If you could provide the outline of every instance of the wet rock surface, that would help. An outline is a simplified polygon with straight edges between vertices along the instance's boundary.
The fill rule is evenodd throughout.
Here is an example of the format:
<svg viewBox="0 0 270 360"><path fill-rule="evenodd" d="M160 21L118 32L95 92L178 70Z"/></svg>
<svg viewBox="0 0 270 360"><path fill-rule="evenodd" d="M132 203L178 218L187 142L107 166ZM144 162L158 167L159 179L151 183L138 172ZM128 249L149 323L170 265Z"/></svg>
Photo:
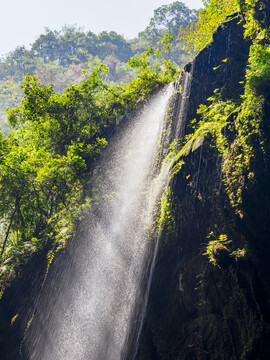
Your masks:
<svg viewBox="0 0 270 360"><path fill-rule="evenodd" d="M140 344L136 359L145 360L189 360L270 359L270 309L269 226L269 158L265 163L258 150L254 167L256 182L253 187L244 190L243 197L244 219L236 215L230 205L223 185L221 168L222 160L212 144L211 136L207 135L201 143L185 155L185 163L171 182L172 194L172 206L176 227L174 233L167 235L163 233L163 242L158 254L146 315L140 340ZM191 81L189 99L183 126L185 133L189 133L189 122L197 116L196 111L200 103L207 104L207 99L216 88L220 89L224 99L233 99L240 96L243 90L239 82L244 78L250 43L243 39L243 30L240 16L236 16L217 29L214 35L214 41L204 49L186 69L191 75ZM241 248L246 242L248 249L244 255L240 253L238 257L232 255L225 245L219 246L213 251L217 266L213 266L204 255L209 231L217 227L220 232L228 234L228 239ZM268 128L270 110L269 93L265 92L264 120L266 141L270 140ZM232 142L234 138L234 115L229 118L230 129L222 128L222 134ZM266 10L261 9L261 16L267 17Z"/></svg>

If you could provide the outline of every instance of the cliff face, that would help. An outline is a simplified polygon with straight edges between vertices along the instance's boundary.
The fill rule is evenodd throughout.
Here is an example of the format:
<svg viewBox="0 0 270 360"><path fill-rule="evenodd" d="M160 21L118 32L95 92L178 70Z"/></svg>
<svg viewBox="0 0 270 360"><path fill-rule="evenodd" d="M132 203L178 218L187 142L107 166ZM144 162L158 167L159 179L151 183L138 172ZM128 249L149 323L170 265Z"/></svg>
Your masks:
<svg viewBox="0 0 270 360"><path fill-rule="evenodd" d="M226 162L237 163L233 156L240 132L234 111L227 118L226 124L221 131L228 144L229 160L218 151L215 140L210 132L205 136L201 134L192 140L180 157L183 163L170 181L171 195L171 213L174 219L173 224L164 229L155 267L145 319L140 340L139 350L136 359L175 359L188 360L195 359L270 359L270 316L269 215L270 198L269 193L269 143L270 137L269 128L270 104L269 89L266 85L261 92L261 132L265 146L262 151L259 137L253 136L250 141L254 154L250 166L253 175L239 175L244 184L241 194L241 211L236 211L237 206L233 206L228 189L225 184ZM200 104L209 104L208 99L218 87L222 101L241 103L241 96L244 90L242 85L245 75L251 42L243 39L243 23L237 15L218 28L214 35L213 42L200 53L191 64L187 65L181 80L182 92L176 100L172 139L178 127L178 135L192 133L191 121L199 116L196 112ZM257 15L269 20L267 12L263 6ZM182 100L184 96L189 97L187 104ZM189 84L184 78L189 72ZM221 234L227 234L223 239Z"/></svg>
<svg viewBox="0 0 270 360"><path fill-rule="evenodd" d="M248 115L249 122L239 115L245 88L245 77L252 41L244 39L242 16L236 14L218 28L211 43L185 69L179 80L179 88L172 101L171 121L167 122L163 141L164 157L173 139L189 134L189 140L176 157L170 182L170 220L165 224L158 253L136 359L147 360L193 360L270 359L270 264L269 260L270 246L269 240L270 176L270 102L269 79L257 82L254 95L258 96L259 121L258 133L254 132L246 145L246 129L254 127L252 115ZM28 320L35 310L36 304L32 300L39 293L47 263L46 254L35 258L26 268L23 280L19 279L2 297L0 309L0 359L19 359L20 346ZM197 111L201 103L210 108L210 97L218 97L230 107L232 103L236 106L227 113L225 122L215 134L208 130L201 130L195 134L193 118L198 122L203 118ZM269 1L260 1L254 12L258 20L269 26ZM69 260L68 251L61 261L61 272L67 271L66 264ZM220 151L217 141L219 135L226 143L226 151ZM215 115L222 111L220 100L216 100L218 105ZM17 302L19 298L24 298L20 309ZM56 286L62 281L60 277L55 280ZM10 318L14 324L10 328ZM252 148L252 157L248 152ZM250 106L256 108L251 101Z"/></svg>

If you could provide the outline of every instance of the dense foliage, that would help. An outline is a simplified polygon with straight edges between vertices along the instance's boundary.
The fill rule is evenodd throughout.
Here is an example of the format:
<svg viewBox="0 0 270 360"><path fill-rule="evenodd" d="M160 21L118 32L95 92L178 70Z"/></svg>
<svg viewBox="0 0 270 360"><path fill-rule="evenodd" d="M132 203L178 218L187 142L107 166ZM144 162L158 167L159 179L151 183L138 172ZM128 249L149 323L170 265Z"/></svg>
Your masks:
<svg viewBox="0 0 270 360"><path fill-rule="evenodd" d="M168 5L163 5L154 11L154 16L151 18L150 23L144 31L140 32L137 40L132 47L135 50L139 51L144 50L148 47L151 47L156 50L161 50L163 46L163 39L166 34L170 34L172 37L172 48L167 58L179 65L181 65L189 60L189 58L186 52L183 48L185 42L178 39L178 34L180 26L184 27L190 26L198 20L197 15L197 11L189 9L184 3L177 1Z"/></svg>
<svg viewBox="0 0 270 360"><path fill-rule="evenodd" d="M90 31L86 32L75 26L64 26L61 31L53 31L47 28L32 45L29 51L23 46L17 48L12 52L0 60L0 124L4 123L6 119L5 108L17 106L22 98L22 92L20 86L24 74L36 75L40 82L46 85L53 83L55 91L62 91L70 84L80 84L86 76L82 73L82 69L91 70L102 63L106 64L109 70L106 80L117 82L121 84L130 82L135 77L135 73L127 63L131 57L140 55L150 47L156 50L162 50L163 46L162 40L165 34L171 33L173 37L170 52L166 57L180 66L187 62L189 58L186 52L182 49L184 41L177 41L178 30L180 25L187 26L197 19L194 11L187 8L183 3L176 1L170 5L166 5L155 10L154 15L145 31L141 32L138 37L132 40L127 40L122 36L113 31L104 31L97 35ZM153 56L151 60L152 65L157 61Z"/></svg>
<svg viewBox="0 0 270 360"><path fill-rule="evenodd" d="M225 17L239 11L239 6L237 0L203 0L204 9L199 10L199 18L198 22L192 24L188 24L187 26L181 24L180 27L179 38L185 40L186 44L185 44L184 48L192 52L197 52L201 51L212 38L213 33L219 24L227 18Z"/></svg>
<svg viewBox="0 0 270 360"><path fill-rule="evenodd" d="M87 64L90 53L93 57L97 56L102 62L108 56L116 56L119 62L126 62L133 54L130 43L122 36L113 31L109 32L101 32L98 36L91 32L84 33L81 29L74 26L64 26L61 31L53 31L47 28L45 32L33 44L30 50L26 50L24 46L19 47L2 60L0 68L0 79L5 80L12 76L19 81L24 73L32 73L43 64L56 64L67 69L70 65Z"/></svg>
<svg viewBox="0 0 270 360"><path fill-rule="evenodd" d="M134 71L130 68L126 62L133 54L130 43L126 41L123 37L114 32L103 32L97 35L90 32L86 33L74 26L66 26L60 31L52 31L49 29L35 41L30 50L26 50L24 46L17 48L1 61L0 66L0 122L3 124L6 118L5 109L7 107L17 106L22 98L22 93L20 84L23 79L24 74L31 74L37 77L41 83L48 85L53 83L56 91L61 91L70 84L74 83L79 84L86 78L82 71L84 69L92 71L98 65L102 62L108 66L110 73L107 79L125 83L131 81L134 77Z"/></svg>
<svg viewBox="0 0 270 360"><path fill-rule="evenodd" d="M137 77L127 85L108 84L104 79L109 69L103 63L87 76L80 85L70 85L61 94L53 90L53 86L41 84L35 76L28 75L23 83L24 97L19 107L8 110L8 120L13 129L6 138L1 134L0 143L0 189L1 249L2 265L0 269L2 277L5 279L11 276L18 265L49 244L55 249L61 248L73 230L75 222L82 214L87 202L83 195L83 184L93 164L107 143L105 136L106 129L115 126L117 117L125 115L142 103L153 90L172 80L175 70L170 64L165 63L162 69L157 65L152 69L146 57L152 52L148 51L139 58L133 58L130 63L138 73Z"/></svg>

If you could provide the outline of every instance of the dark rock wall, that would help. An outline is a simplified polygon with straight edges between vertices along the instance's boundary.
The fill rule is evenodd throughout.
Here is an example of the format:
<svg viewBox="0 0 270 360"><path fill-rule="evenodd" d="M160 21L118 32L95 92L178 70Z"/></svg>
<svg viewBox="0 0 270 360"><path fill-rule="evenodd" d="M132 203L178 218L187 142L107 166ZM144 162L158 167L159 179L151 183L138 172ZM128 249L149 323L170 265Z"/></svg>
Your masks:
<svg viewBox="0 0 270 360"><path fill-rule="evenodd" d="M213 35L213 41L197 55L194 61L186 66L185 69L190 72L192 79L187 110L185 125L185 133L189 133L189 125L191 120L197 117L197 110L200 104L208 104L207 99L213 95L214 90L219 89L225 99L233 99L238 97L243 91L242 85L238 83L244 80L244 70L248 58L250 42L243 37L243 31L242 16L238 14L233 14L231 19L224 23L217 29Z"/></svg>
<svg viewBox="0 0 270 360"><path fill-rule="evenodd" d="M163 235L163 242L159 250L138 352L136 358L142 360L189 360L270 359L270 300L269 221L269 159L263 159L259 151L256 158L255 168L256 184L243 194L244 220L236 215L229 203L222 180L221 165L222 161L209 135L196 149L185 156L182 170L171 180L172 196L172 206L176 228L173 233ZM197 116L196 110L201 103L207 104L207 99L218 87L225 99L238 99L243 91L239 82L243 80L249 52L250 43L243 39L243 31L240 14L219 27L214 36L214 41L197 56L192 64L187 64L186 69L191 75L191 81L188 106L182 126L187 134L190 130L188 123ZM245 244L249 244L246 255L236 260L222 247L217 250L217 266L213 266L204 254L208 234L211 229L218 229L220 233L226 233L231 240L241 248ZM266 96L264 114L265 134L270 140L269 133L270 106ZM180 119L175 116L175 122Z"/></svg>
<svg viewBox="0 0 270 360"><path fill-rule="evenodd" d="M16 360L21 358L20 353L20 349L24 336L24 332L26 331L28 322L31 318L35 309L35 299L38 295L41 289L47 265L46 252L44 252L33 257L33 258L19 273L16 279L12 282L12 286L6 289L0 304L0 360Z"/></svg>

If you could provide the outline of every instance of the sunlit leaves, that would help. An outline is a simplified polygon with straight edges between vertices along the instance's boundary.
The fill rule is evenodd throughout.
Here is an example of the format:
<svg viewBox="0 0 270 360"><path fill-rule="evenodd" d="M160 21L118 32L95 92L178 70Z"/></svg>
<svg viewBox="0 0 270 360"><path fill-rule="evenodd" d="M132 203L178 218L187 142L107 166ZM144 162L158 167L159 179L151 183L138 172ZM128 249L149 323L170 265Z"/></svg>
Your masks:
<svg viewBox="0 0 270 360"><path fill-rule="evenodd" d="M237 0L203 0L204 9L199 10L199 19L197 23L194 23L185 27L186 26L181 25L179 33L179 38L184 39L186 43L185 48L191 52L197 52L201 50L205 47L208 42L212 40L212 35L214 31L221 22L221 21L225 20L227 16L239 11L239 6Z"/></svg>
<svg viewBox="0 0 270 360"><path fill-rule="evenodd" d="M10 266L28 257L32 250L40 249L49 241L63 244L72 233L72 227L79 212L83 185L87 175L93 164L107 144L104 134L105 127L114 125L116 117L124 116L144 101L151 91L165 84L172 79L175 70L172 64L164 63L163 70L158 66L151 67L148 58L154 51L150 48L142 57L132 59L134 66L138 68L138 77L126 85L109 84L105 81L109 68L104 64L98 64L92 72L85 72L85 78L80 85L73 84L67 87L62 94L55 92L52 85L40 84L37 77L28 75L22 85L24 97L19 107L8 110L8 119L13 129L6 139L2 135L0 139L0 217L2 221L2 233L0 239L3 251L3 261L10 257ZM32 244L31 251L24 248L24 244Z"/></svg>

